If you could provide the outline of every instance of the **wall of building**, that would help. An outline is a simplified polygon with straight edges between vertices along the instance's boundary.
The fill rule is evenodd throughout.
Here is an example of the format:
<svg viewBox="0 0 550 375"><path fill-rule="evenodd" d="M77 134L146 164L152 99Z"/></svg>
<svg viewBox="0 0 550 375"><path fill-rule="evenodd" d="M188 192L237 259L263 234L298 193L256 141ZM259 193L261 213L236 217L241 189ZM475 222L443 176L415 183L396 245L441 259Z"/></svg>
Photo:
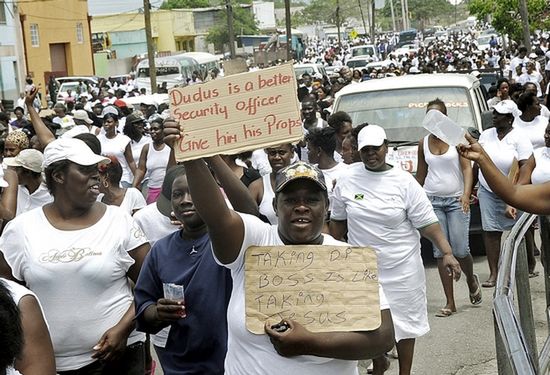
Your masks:
<svg viewBox="0 0 550 375"><path fill-rule="evenodd" d="M22 28L28 73L33 77L35 84L42 84L42 87L46 87L47 83L45 78L51 74L59 75L61 74L82 76L94 74L87 6L87 1L77 0L52 0L48 1L34 1L20 2L18 6L22 22Z"/></svg>
<svg viewBox="0 0 550 375"><path fill-rule="evenodd" d="M21 41L22 36L19 27L17 8L13 3L0 2L0 41L0 99L7 101L15 101L18 97L24 86L25 70L24 55Z"/></svg>

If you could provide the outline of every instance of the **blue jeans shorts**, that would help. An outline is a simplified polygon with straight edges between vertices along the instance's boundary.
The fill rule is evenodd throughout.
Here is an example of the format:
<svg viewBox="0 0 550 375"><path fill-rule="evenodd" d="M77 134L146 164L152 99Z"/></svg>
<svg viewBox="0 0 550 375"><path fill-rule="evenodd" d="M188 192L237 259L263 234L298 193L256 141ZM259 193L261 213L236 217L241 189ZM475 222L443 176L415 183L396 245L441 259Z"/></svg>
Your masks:
<svg viewBox="0 0 550 375"><path fill-rule="evenodd" d="M500 199L497 195L480 185L477 194L479 201L481 215L482 227L483 231L490 232L501 232L510 230L517 221L513 219L505 216L506 203ZM516 217L519 218L522 214L518 210Z"/></svg>
<svg viewBox="0 0 550 375"><path fill-rule="evenodd" d="M469 235L470 213L464 213L458 197L448 197L428 196L441 227L452 249L453 255L457 258L465 258L470 254L469 241ZM442 252L434 244L433 253L435 258L443 258Z"/></svg>

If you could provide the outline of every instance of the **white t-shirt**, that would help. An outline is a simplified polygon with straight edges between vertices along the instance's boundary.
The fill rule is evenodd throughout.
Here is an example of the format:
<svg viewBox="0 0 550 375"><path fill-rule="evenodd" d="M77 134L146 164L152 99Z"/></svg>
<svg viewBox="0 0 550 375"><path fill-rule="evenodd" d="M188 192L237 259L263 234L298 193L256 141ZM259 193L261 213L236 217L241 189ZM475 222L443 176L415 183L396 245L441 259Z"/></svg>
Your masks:
<svg viewBox="0 0 550 375"><path fill-rule="evenodd" d="M68 231L57 229L51 225L41 207L27 212L10 221L0 239L0 248L15 277L23 281L40 299L49 325L56 358L57 371L63 371L78 369L93 362L93 348L106 331L117 324L131 305L133 297L127 272L135 261L128 253L148 241L132 217L117 207L107 206L104 215L97 223L85 229ZM128 337L128 345L145 339L144 334L135 331Z"/></svg>
<svg viewBox="0 0 550 375"><path fill-rule="evenodd" d="M545 146L544 136L545 132L548 123L548 119L539 114L534 120L530 122L526 122L522 120L519 116L514 119L512 126L521 130L526 134L532 145L534 150Z"/></svg>
<svg viewBox="0 0 550 375"><path fill-rule="evenodd" d="M531 180L532 184L539 184L544 183L550 181L550 148L546 147L542 147L535 150L534 154L536 165L531 175Z"/></svg>
<svg viewBox="0 0 550 375"><path fill-rule="evenodd" d="M282 357L276 352L267 335L257 335L247 331L245 323L245 300L244 285L245 279L244 260L245 250L251 246L273 246L284 245L279 236L276 226L265 223L253 216L239 213L243 220L245 229L243 243L237 258L233 263L225 265L216 260L220 264L230 269L233 281L233 288L227 312L228 326L228 348L225 363L225 372L229 375L255 374L262 375L296 374L303 375L358 375L357 362L305 355L288 358ZM348 245L324 234L323 245ZM380 300L381 310L389 308L384 292L380 288Z"/></svg>
<svg viewBox="0 0 550 375"><path fill-rule="evenodd" d="M171 224L171 220L160 212L157 207L156 202L154 202L146 206L142 209L136 212L133 218L138 224L145 234L151 246L152 247L156 241L178 230L178 226Z"/></svg>
<svg viewBox="0 0 550 375"><path fill-rule="evenodd" d="M120 206L118 206L131 215L133 215L134 210L139 210L143 208L147 205L145 200L141 192L136 188L130 187L132 188L127 188L122 202ZM98 195L97 201L103 202L104 193Z"/></svg>
<svg viewBox="0 0 550 375"><path fill-rule="evenodd" d="M348 168L348 164L341 162L332 168L326 169L321 170L324 176L325 182L327 189L329 200L329 210L332 210L333 191L335 186L336 182L341 174Z"/></svg>
<svg viewBox="0 0 550 375"><path fill-rule="evenodd" d="M275 193L271 184L271 173L266 175L262 176L263 190L263 194L262 199L258 207L259 213L265 216L269 220L270 224L276 225L278 223L278 219L273 206L273 200L275 196Z"/></svg>
<svg viewBox="0 0 550 375"><path fill-rule="evenodd" d="M429 148L429 136L425 136L423 140L424 157L429 169L423 186L425 191L428 195L442 197L457 197L462 195L464 190L464 180L462 171L460 165L460 159L458 153L454 147L449 146L447 151L444 154L438 155L433 154Z"/></svg>
<svg viewBox="0 0 550 375"><path fill-rule="evenodd" d="M39 207L41 207L53 201L53 198L50 193L48 189L43 182L31 195L28 190L25 186L21 185L18 186L17 205L16 216L33 209Z"/></svg>
<svg viewBox="0 0 550 375"><path fill-rule="evenodd" d="M482 132L479 139L479 143L490 157L499 170L506 176L507 176L511 168L514 158L519 161L528 159L533 154L533 147L527 135L520 129L514 128L501 140L498 139L496 128L491 128ZM479 182L483 187L492 192L482 173L479 173Z"/></svg>
<svg viewBox="0 0 550 375"><path fill-rule="evenodd" d="M112 155L116 157L122 168L123 172L121 182L127 182L132 183L133 179L133 175L127 162L124 154L127 146L131 141L129 137L121 134L117 134L114 138L111 139L107 138L105 134L99 134L97 137L101 144L102 151L102 155Z"/></svg>
<svg viewBox="0 0 550 375"><path fill-rule="evenodd" d="M530 74L529 75L526 71L520 76L517 78L517 82L523 85L528 82L534 83L537 88L537 97L541 97L542 96L542 92L540 84L542 82L543 78L541 74L535 71L534 71Z"/></svg>
<svg viewBox="0 0 550 375"><path fill-rule="evenodd" d="M340 177L334 191L334 202L331 218L335 220L347 220L348 235L349 243L355 246L369 246L376 250L378 261L379 279L382 286L391 285L393 289L401 288L405 290L417 288L425 283L425 276L420 251L420 234L417 230L439 221L423 189L410 173L394 167L386 171L374 172L367 170L363 163L354 163Z"/></svg>

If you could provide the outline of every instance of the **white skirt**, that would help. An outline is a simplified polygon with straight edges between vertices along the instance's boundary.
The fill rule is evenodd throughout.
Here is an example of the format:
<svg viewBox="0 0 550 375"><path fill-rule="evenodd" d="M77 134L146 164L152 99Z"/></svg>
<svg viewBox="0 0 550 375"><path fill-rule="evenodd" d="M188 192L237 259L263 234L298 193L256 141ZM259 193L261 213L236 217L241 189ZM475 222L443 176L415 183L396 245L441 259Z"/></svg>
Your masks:
<svg viewBox="0 0 550 375"><path fill-rule="evenodd" d="M425 335L430 329L428 319L427 307L426 288L425 283L417 288L408 290L398 289L393 289L391 283L387 285L382 284L385 293L389 304L393 322L396 342L405 339L413 339Z"/></svg>

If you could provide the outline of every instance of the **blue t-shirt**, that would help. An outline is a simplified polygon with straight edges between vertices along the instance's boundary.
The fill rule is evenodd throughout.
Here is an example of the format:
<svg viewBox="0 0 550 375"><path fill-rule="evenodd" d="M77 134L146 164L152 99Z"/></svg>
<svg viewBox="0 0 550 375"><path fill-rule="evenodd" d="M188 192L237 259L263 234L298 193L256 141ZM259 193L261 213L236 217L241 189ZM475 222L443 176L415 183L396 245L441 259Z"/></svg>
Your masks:
<svg viewBox="0 0 550 375"><path fill-rule="evenodd" d="M223 374L225 357L227 346L227 327L226 312L232 288L230 271L216 263L212 254L210 238L207 234L195 240L182 239L180 230L157 241L145 259L135 288L136 320L137 330L156 334L148 328L144 321L143 313L147 307L163 297L163 283L172 283L184 286L185 303L187 316L172 325L165 348L156 348L165 375L185 374Z"/></svg>

